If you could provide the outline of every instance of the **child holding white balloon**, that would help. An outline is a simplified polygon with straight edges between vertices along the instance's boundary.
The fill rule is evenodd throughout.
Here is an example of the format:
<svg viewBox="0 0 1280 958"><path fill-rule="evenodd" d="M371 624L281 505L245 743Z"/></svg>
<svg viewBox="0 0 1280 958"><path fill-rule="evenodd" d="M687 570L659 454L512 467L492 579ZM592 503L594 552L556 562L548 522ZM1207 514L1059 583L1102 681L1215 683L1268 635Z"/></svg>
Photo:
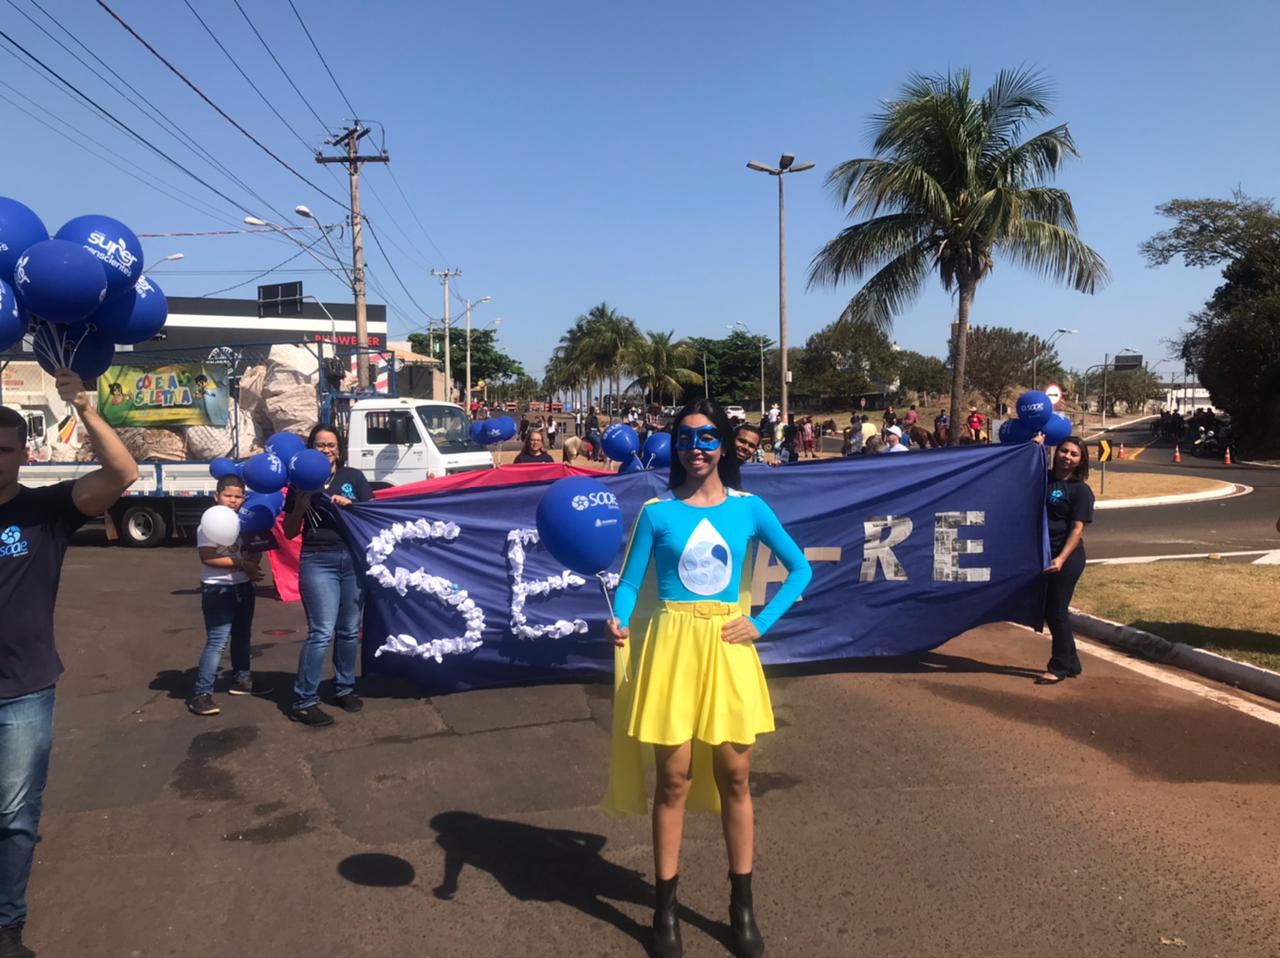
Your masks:
<svg viewBox="0 0 1280 958"><path fill-rule="evenodd" d="M244 480L233 473L218 479L214 506L203 514L197 534L197 546L202 566L202 609L206 630L206 642L199 661L193 694L187 701L187 708L195 715L212 716L221 713L212 694L222 654L230 643L233 674L230 694L267 694L270 690L253 683L250 670L251 635L256 596L255 583L263 577L259 554L241 551L239 510L244 502L246 491Z"/></svg>

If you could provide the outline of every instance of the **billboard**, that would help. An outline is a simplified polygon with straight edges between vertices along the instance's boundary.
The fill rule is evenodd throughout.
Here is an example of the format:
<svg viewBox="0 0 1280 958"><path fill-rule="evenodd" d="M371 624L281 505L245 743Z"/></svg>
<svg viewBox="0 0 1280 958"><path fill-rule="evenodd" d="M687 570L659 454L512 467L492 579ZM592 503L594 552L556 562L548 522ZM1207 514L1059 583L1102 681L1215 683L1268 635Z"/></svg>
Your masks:
<svg viewBox="0 0 1280 958"><path fill-rule="evenodd" d="M111 366L98 380L98 410L112 427L226 426L229 418L228 366L217 363L189 363L149 367L127 365Z"/></svg>

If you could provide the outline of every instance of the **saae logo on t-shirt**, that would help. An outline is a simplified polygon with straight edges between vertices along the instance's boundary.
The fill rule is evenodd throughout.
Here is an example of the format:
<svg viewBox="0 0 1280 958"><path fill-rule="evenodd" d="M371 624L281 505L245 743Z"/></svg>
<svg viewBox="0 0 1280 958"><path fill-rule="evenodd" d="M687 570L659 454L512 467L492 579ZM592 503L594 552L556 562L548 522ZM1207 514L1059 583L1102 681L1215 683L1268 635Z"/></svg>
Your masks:
<svg viewBox="0 0 1280 958"><path fill-rule="evenodd" d="M22 529L16 525L6 528L0 535L0 557L9 557L26 555L28 551L28 544L22 537Z"/></svg>
<svg viewBox="0 0 1280 958"><path fill-rule="evenodd" d="M1050 498L1055 501L1062 500L1065 496L1065 492L1061 489L1053 489L1050 494Z"/></svg>

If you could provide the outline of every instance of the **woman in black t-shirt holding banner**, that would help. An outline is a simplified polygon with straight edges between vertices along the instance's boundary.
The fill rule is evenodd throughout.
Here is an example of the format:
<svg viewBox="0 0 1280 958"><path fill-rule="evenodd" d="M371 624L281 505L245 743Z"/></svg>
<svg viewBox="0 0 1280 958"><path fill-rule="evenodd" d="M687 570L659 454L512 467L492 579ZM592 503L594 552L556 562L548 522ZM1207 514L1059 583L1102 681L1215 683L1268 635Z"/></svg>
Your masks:
<svg viewBox="0 0 1280 958"><path fill-rule="evenodd" d="M284 507L284 534L290 538L303 535L299 569L299 589L308 621L308 634L301 650L290 718L310 726L332 725L333 718L319 707L318 687L324 671L325 655L332 640L334 647L333 658L337 705L347 712L358 712L363 704L354 691L355 673L362 614L363 588L356 564L341 533L337 511L356 501L372 500L373 492L363 472L345 465L346 444L331 425L321 424L312 429L306 445L327 455L332 473L322 492L308 494L289 488Z"/></svg>
<svg viewBox="0 0 1280 958"><path fill-rule="evenodd" d="M1075 587L1087 563L1082 535L1085 526L1093 520L1094 494L1087 482L1089 467L1087 447L1079 437L1071 436L1057 445L1050 468L1046 500L1047 520L1052 559L1045 573L1047 580L1044 617L1052 636L1052 653L1045 673L1036 680L1037 684L1055 684L1082 672L1069 617L1069 607Z"/></svg>

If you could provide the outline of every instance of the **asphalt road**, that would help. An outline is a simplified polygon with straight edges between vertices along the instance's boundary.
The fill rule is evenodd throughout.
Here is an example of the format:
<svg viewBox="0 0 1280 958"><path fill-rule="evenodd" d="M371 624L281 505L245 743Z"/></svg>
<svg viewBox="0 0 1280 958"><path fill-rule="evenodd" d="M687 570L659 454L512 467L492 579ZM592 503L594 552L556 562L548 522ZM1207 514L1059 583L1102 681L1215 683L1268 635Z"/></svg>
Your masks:
<svg viewBox="0 0 1280 958"><path fill-rule="evenodd" d="M643 955L651 892L648 823L607 818L595 808L605 780L610 686L575 684L420 699L412 689L384 683L366 689L367 709L322 731L298 727L282 715L304 625L300 608L263 600L258 607L255 669L278 690L274 700L220 696L221 716L197 719L183 709L202 639L194 557L188 548L137 552L78 545L68 555L57 622L67 673L59 690L56 746L33 884L28 938L44 956L394 955L457 958ZM1280 824L1280 727L1086 653L1084 678L1046 689L1030 682L1047 657L1047 640L1012 627L995 625L966 635L916 662L876 660L846 672L772 678L780 731L761 741L753 777L759 823L755 893L770 956L1043 956L1275 956L1280 953ZM689 822L682 870L686 955L723 955L727 888L718 822L700 815Z"/></svg>
<svg viewBox="0 0 1280 958"><path fill-rule="evenodd" d="M1184 451L1182 464L1173 464L1173 446L1153 445L1140 453L1138 459L1108 464L1108 472L1133 471L1190 475L1248 485L1255 491L1248 495L1215 501L1099 511L1085 537L1089 559L1131 556L1216 553L1240 551L1280 549L1280 538L1275 525L1280 513L1280 469L1245 465L1226 466L1222 462L1194 458ZM1146 423L1139 426L1107 434L1114 447L1124 440L1128 454L1151 442Z"/></svg>

